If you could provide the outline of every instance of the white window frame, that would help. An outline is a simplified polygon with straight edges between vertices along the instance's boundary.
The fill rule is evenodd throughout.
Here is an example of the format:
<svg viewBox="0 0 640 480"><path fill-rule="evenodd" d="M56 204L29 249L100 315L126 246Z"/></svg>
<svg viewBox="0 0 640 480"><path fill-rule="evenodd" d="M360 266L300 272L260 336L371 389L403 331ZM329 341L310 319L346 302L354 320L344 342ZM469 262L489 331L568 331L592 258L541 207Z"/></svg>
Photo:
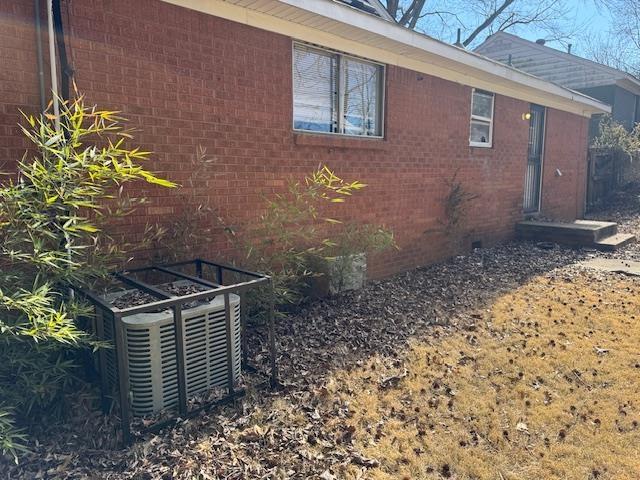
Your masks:
<svg viewBox="0 0 640 480"><path fill-rule="evenodd" d="M495 110L495 93L480 89L473 88L471 98L471 107L469 129L469 145L473 147L488 148L492 148L493 144L493 130ZM473 103L476 92L483 95L488 96L490 95L492 99L491 106L491 117L489 118L473 114ZM471 127L474 120L479 122L488 123L489 125L489 141L485 143L481 142L476 142L471 140Z"/></svg>
<svg viewBox="0 0 640 480"><path fill-rule="evenodd" d="M292 44L292 109L291 113L292 121L292 129L296 132L318 135L326 135L341 136L362 139L383 139L385 134L385 104L386 82L386 65L384 64L360 57L343 53L343 52L310 44L304 42L294 41ZM332 54L338 56L337 75L338 93L337 110L338 132L328 132L300 129L295 127L295 119L293 109L293 83L295 50L296 46L300 46L309 50L315 50ZM379 100L379 111L380 135L360 135L347 133L343 133L344 127L344 117L343 113L344 109L344 87L343 62L342 58L349 58L363 63L367 63L379 67L380 75L379 90L378 94Z"/></svg>

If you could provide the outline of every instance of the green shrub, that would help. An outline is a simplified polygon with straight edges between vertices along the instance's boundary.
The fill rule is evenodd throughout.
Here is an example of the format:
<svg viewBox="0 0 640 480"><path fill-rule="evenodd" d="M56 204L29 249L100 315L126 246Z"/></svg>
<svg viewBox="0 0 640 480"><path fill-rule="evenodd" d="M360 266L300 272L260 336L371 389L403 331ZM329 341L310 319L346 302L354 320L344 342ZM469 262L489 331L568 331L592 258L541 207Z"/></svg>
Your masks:
<svg viewBox="0 0 640 480"><path fill-rule="evenodd" d="M367 224L345 223L342 228L325 243L321 253L323 257L347 257L351 255L363 253L369 254L382 252L393 248L397 248L393 232L388 229L378 225Z"/></svg>
<svg viewBox="0 0 640 480"><path fill-rule="evenodd" d="M138 165L149 153L126 147L125 142L130 136L122 128L120 118L113 112L86 107L81 96L72 101L62 103L58 119L48 112L41 117L25 116L26 125L21 129L33 148L17 164L17 175L8 176L0 186L0 404L0 442L2 453L16 456L24 446L25 436L14 427L19 419L62 411L64 396L75 375L74 349L98 346L90 336L77 326L76 319L89 310L72 296L68 285L85 286L106 273L122 252L102 228L116 217L126 215L137 201L124 195L123 183L139 180L163 186L174 186Z"/></svg>
<svg viewBox="0 0 640 480"><path fill-rule="evenodd" d="M13 416L13 409L4 405L0 405L0 452L4 455L10 455L17 464L19 454L27 452L26 444L27 438L23 431L20 429L16 428Z"/></svg>
<svg viewBox="0 0 640 480"><path fill-rule="evenodd" d="M297 305L304 299L309 278L320 273L315 268L318 259L340 255L381 251L395 244L392 232L381 227L363 224L344 223L327 215L332 205L345 203L354 194L367 187L359 181L345 181L326 166L321 166L301 181L289 181L286 192L265 199L266 207L258 219L247 227L238 230L230 227L226 228L236 249L245 253L241 263L250 268L271 275L274 288L274 303L285 308ZM249 303L252 314L258 312L265 303L271 299L267 291L255 292Z"/></svg>
<svg viewBox="0 0 640 480"><path fill-rule="evenodd" d="M599 130L598 135L592 140L591 147L607 148L621 152L629 156L640 150L640 123L636 125L632 132L628 132L623 125L613 120L611 116L609 114L603 118L599 124Z"/></svg>

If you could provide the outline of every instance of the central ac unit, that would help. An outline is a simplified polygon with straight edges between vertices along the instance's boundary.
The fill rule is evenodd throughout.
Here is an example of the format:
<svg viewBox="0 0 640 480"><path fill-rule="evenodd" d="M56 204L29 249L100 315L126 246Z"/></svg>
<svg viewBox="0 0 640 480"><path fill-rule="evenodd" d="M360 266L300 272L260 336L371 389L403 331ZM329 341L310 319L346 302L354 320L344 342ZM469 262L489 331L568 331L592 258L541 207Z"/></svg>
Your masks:
<svg viewBox="0 0 640 480"><path fill-rule="evenodd" d="M176 362L175 331L173 310L169 309L161 312L141 313L124 317L124 338L129 378L129 392L133 414L139 416L147 415L176 405L178 401L178 386ZM226 386L228 373L227 362L227 347L224 296L220 295L192 308L183 309L184 326L183 330L187 394L187 399L217 386ZM240 296L230 294L232 360L234 383L239 380L241 369L241 345ZM117 384L117 363L114 349L108 349L106 356L107 376L112 384ZM113 322L106 320L104 326L106 339L113 339ZM123 291L105 297L112 302L130 291Z"/></svg>

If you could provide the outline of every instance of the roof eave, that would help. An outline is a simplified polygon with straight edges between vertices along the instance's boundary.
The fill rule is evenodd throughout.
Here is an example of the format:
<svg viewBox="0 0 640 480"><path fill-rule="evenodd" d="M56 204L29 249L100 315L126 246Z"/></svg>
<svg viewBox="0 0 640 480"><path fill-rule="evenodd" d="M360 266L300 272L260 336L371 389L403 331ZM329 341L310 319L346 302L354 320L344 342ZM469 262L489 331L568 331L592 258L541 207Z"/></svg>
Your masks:
<svg viewBox="0 0 640 480"><path fill-rule="evenodd" d="M622 88L631 92L636 95L640 95L640 81L629 75L630 78L623 78L616 81L616 85Z"/></svg>
<svg viewBox="0 0 640 480"><path fill-rule="evenodd" d="M616 83L622 82L627 85L633 85L629 90L640 89L640 80L627 72L592 60L545 45L541 45L537 43L507 32L501 31L489 36L476 50L480 48L484 45L489 45L502 37L506 37L510 40L547 53L553 55L566 61L589 66L597 70L605 71L617 76ZM602 83L599 85L609 85L612 83ZM600 86L595 84L592 86Z"/></svg>
<svg viewBox="0 0 640 480"><path fill-rule="evenodd" d="M331 1L321 0L305 0L302 7L298 0L162 0L167 2L289 36L296 39L334 48L389 64L432 75L462 84L490 90L497 93L585 116L597 113L610 113L610 107L604 103L509 67L501 63L448 44L374 16Z"/></svg>

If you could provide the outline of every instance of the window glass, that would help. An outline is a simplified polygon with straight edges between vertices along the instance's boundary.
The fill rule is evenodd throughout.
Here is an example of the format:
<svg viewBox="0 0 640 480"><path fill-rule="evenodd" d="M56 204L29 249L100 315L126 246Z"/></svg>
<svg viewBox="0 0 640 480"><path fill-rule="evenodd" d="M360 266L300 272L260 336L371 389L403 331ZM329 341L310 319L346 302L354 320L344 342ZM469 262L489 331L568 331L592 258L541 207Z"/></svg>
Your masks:
<svg viewBox="0 0 640 480"><path fill-rule="evenodd" d="M294 51L293 74L293 104L294 128L305 130L325 132L335 132L337 125L337 93L336 70L336 56L325 52L296 47Z"/></svg>
<svg viewBox="0 0 640 480"><path fill-rule="evenodd" d="M494 94L492 93L474 89L472 92L471 114L469 140L471 146L492 147L493 122L494 106Z"/></svg>
<svg viewBox="0 0 640 480"><path fill-rule="evenodd" d="M492 118L493 99L493 95L487 95L483 93L474 92L473 97L473 106L472 115L487 118Z"/></svg>
<svg viewBox="0 0 640 480"><path fill-rule="evenodd" d="M301 130L363 136L382 136L382 97L383 67L377 64L295 43L293 61L293 129Z"/></svg>
<svg viewBox="0 0 640 480"><path fill-rule="evenodd" d="M342 62L344 77L344 133L354 135L380 135L378 116L379 110L379 94L380 66L346 58Z"/></svg>
<svg viewBox="0 0 640 480"><path fill-rule="evenodd" d="M474 121L471 122L471 128L470 141L476 143L490 143L490 124L486 122Z"/></svg>

